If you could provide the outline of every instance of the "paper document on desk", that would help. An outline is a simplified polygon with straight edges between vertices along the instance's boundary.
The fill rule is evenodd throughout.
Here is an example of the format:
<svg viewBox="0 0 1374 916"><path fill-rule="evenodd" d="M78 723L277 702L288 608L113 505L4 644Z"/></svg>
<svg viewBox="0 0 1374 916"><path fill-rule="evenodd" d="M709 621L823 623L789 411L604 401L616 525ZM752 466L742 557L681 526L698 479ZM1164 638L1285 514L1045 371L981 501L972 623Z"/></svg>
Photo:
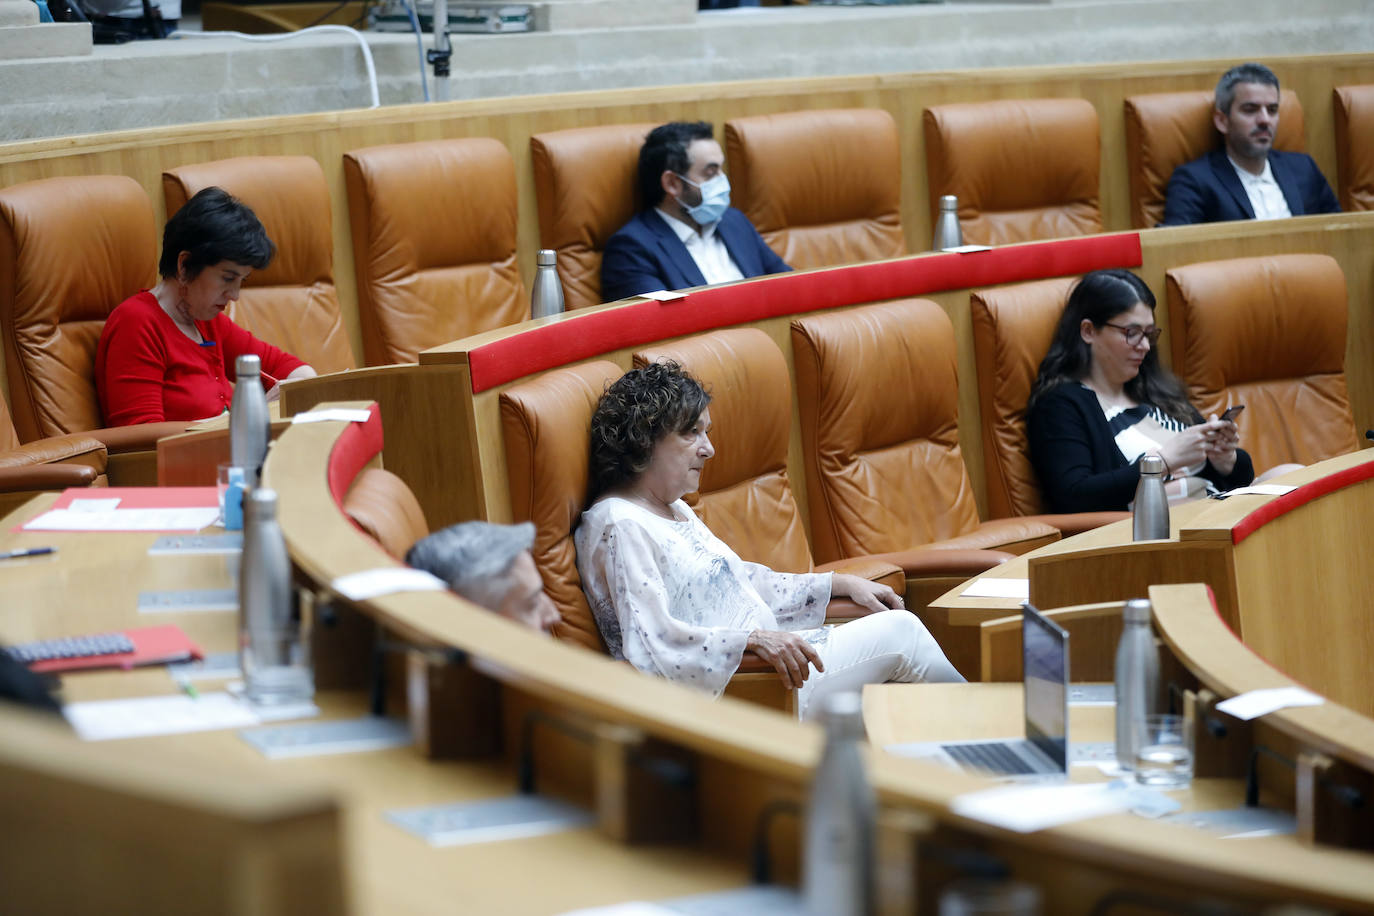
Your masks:
<svg viewBox="0 0 1374 916"><path fill-rule="evenodd" d="M365 422L370 418L371 414L367 409L339 408L324 408L301 413L294 415L291 420L292 424L332 421Z"/></svg>
<svg viewBox="0 0 1374 916"><path fill-rule="evenodd" d="M1326 701L1319 695L1299 687L1283 687L1249 691L1216 704L1215 709L1241 720L1250 720L1284 708L1321 705Z"/></svg>
<svg viewBox="0 0 1374 916"><path fill-rule="evenodd" d="M217 507L201 507L122 509L88 511L74 506L66 509L54 509L40 515L21 527L27 531L141 532L198 531L214 523L218 515Z"/></svg>
<svg viewBox="0 0 1374 916"><path fill-rule="evenodd" d="M1019 832L1027 833L1070 822L1128 810L1133 803L1130 793L1119 788L1113 783L1061 784L1047 785L1023 785L995 788L960 795L952 800L950 807L956 814Z"/></svg>
<svg viewBox="0 0 1374 916"><path fill-rule="evenodd" d="M1227 491L1223 494L1227 497L1241 495L1260 495L1279 496L1284 495L1298 488L1292 485L1268 484L1255 484L1248 486L1240 487Z"/></svg>
<svg viewBox="0 0 1374 916"><path fill-rule="evenodd" d="M431 574L422 570L402 567L385 567L359 572L339 577L331 583L332 588L350 600L365 600L387 594L410 591L443 591L446 587L444 582Z"/></svg>
<svg viewBox="0 0 1374 916"><path fill-rule="evenodd" d="M1001 598L1019 600L1029 600L1029 578L989 577L977 578L960 593L960 597L976 598Z"/></svg>
<svg viewBox="0 0 1374 916"><path fill-rule="evenodd" d="M182 695L174 695L67 704L62 711L81 739L93 741L244 727L259 724L260 719L249 706L222 692L200 694L198 698Z"/></svg>

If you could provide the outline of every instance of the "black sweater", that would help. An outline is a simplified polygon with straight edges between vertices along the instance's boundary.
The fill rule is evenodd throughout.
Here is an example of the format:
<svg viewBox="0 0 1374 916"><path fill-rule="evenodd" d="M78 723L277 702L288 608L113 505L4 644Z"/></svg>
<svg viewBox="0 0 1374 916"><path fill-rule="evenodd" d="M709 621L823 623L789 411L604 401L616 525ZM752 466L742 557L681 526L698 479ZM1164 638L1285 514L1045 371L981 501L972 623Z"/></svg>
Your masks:
<svg viewBox="0 0 1374 916"><path fill-rule="evenodd" d="M1125 510L1133 499L1139 478L1138 463L1128 463L1118 448L1095 393L1080 384L1069 381L1043 394L1028 411L1027 423L1030 454L1049 512L1077 512ZM1235 466L1231 475L1223 475L1208 462L1200 475L1223 490L1246 485L1254 479L1253 464L1247 452L1237 449Z"/></svg>

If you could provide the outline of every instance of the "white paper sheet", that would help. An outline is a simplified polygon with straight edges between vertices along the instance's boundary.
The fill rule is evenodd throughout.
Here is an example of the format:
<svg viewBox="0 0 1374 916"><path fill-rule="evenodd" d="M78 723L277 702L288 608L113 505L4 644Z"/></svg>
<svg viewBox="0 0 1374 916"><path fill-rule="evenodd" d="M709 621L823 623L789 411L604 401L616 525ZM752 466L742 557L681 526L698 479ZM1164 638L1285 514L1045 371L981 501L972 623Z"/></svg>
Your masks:
<svg viewBox="0 0 1374 916"><path fill-rule="evenodd" d="M972 253L991 250L991 246L974 244L968 244L944 249L941 252L948 253Z"/></svg>
<svg viewBox="0 0 1374 916"><path fill-rule="evenodd" d="M364 422L370 418L370 411L366 409L336 408L328 408L309 411L297 414L292 417L292 424L331 421Z"/></svg>
<svg viewBox="0 0 1374 916"><path fill-rule="evenodd" d="M650 299L663 302L670 302L686 298L686 292L659 290L638 294L642 298Z"/></svg>
<svg viewBox="0 0 1374 916"><path fill-rule="evenodd" d="M197 699L181 694L152 697L67 704L63 713L81 738L92 741L118 739L242 727L260 724L260 719L247 705L222 692L202 693Z"/></svg>
<svg viewBox="0 0 1374 916"><path fill-rule="evenodd" d="M1002 598L1024 600L1029 600L1029 578L984 577L976 579L960 593L961 597Z"/></svg>
<svg viewBox="0 0 1374 916"><path fill-rule="evenodd" d="M338 578L331 583L334 589L350 600L363 600L386 594L409 591L438 591L446 588L445 583L431 574L421 570L402 567L389 567L359 572Z"/></svg>
<svg viewBox="0 0 1374 916"><path fill-rule="evenodd" d="M74 512L100 512L116 510L122 498L115 497L113 498L74 498L68 503L67 510Z"/></svg>
<svg viewBox="0 0 1374 916"><path fill-rule="evenodd" d="M27 531L198 531L214 523L218 517L218 507L199 507L122 509L87 511L74 508L54 509L40 515L22 526Z"/></svg>
<svg viewBox="0 0 1374 916"><path fill-rule="evenodd" d="M1292 485L1268 484L1256 484L1230 490L1226 492L1227 497L1245 494L1279 496L1284 495L1298 488Z"/></svg>
<svg viewBox="0 0 1374 916"><path fill-rule="evenodd" d="M1216 704L1215 709L1242 720L1250 720L1283 708L1321 705L1326 701L1319 695L1299 687L1283 687L1249 691Z"/></svg>
<svg viewBox="0 0 1374 916"><path fill-rule="evenodd" d="M560 916L680 916L680 911L669 909L649 902L629 902L605 906L588 908L565 912Z"/></svg>
<svg viewBox="0 0 1374 916"><path fill-rule="evenodd" d="M1022 833L1032 832L1065 823L1127 810L1133 803L1132 794L1111 783L1090 783L998 787L962 795L952 799L951 808L957 814Z"/></svg>

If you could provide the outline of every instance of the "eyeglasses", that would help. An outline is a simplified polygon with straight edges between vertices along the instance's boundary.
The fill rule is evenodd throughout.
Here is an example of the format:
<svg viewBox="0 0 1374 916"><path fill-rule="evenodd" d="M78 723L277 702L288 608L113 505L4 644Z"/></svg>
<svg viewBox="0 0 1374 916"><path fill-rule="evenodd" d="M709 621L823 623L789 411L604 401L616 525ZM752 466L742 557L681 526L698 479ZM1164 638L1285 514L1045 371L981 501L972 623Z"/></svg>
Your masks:
<svg viewBox="0 0 1374 916"><path fill-rule="evenodd" d="M1125 326L1104 322L1104 326L1113 328L1122 332L1128 345L1134 346L1138 344L1143 336L1147 338L1151 346L1156 345L1163 331L1159 327L1143 328L1137 325Z"/></svg>

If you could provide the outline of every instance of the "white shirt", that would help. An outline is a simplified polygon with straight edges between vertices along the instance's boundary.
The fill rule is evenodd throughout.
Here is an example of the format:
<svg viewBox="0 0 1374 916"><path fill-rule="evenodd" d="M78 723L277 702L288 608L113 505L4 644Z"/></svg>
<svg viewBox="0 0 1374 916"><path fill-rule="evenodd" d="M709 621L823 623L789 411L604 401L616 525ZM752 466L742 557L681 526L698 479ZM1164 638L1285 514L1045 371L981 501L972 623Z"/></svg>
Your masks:
<svg viewBox="0 0 1374 916"><path fill-rule="evenodd" d="M1266 158L1263 172L1256 175L1239 165L1228 154L1228 158L1248 196L1255 218L1260 220L1292 217L1290 209L1281 189L1274 178L1269 160Z"/></svg>
<svg viewBox="0 0 1374 916"><path fill-rule="evenodd" d="M718 696L739 665L750 634L755 629L796 631L818 648L826 643L829 631L823 625L832 585L831 574L786 574L741 559L703 524L681 499L671 505L678 520L669 520L619 497L605 497L584 512L574 536L582 587L611 656L629 661L635 668Z"/></svg>
<svg viewBox="0 0 1374 916"><path fill-rule="evenodd" d="M745 278L717 232L718 222L705 225L700 232L661 209L655 208L658 214L684 244L705 279L706 284L711 285L739 280Z"/></svg>

